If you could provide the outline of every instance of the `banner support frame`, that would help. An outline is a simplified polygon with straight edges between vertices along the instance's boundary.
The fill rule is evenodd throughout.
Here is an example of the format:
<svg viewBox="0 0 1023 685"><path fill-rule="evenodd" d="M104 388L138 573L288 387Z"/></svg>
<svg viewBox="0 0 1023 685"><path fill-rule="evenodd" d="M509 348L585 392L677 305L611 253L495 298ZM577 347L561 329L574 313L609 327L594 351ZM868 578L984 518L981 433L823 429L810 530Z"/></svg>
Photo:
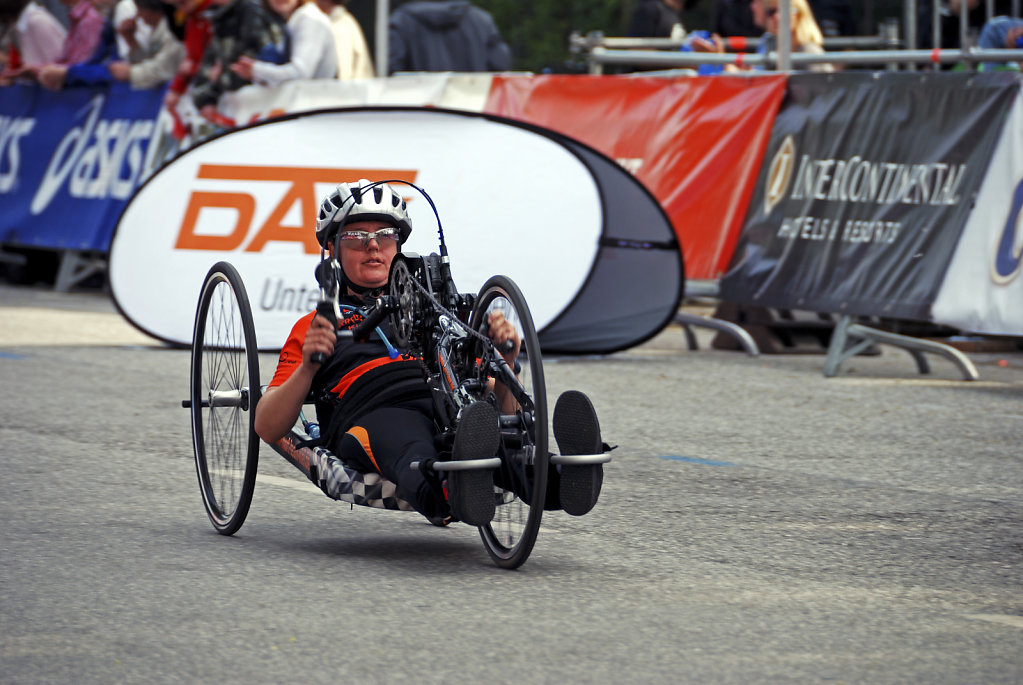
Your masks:
<svg viewBox="0 0 1023 685"><path fill-rule="evenodd" d="M97 274L104 274L107 268L107 259L104 255L90 251L86 252L66 249L60 251L60 262L54 286L54 292L69 292L72 288L91 276Z"/></svg>
<svg viewBox="0 0 1023 685"><path fill-rule="evenodd" d="M843 362L876 344L886 344L902 348L913 357L921 374L930 374L930 367L923 353L936 354L947 358L959 369L963 376L963 380L974 381L979 379L979 375L974 365L965 354L951 346L937 342L889 332L852 322L850 315L843 315L836 324L828 350L823 373L825 377L834 377Z"/></svg>

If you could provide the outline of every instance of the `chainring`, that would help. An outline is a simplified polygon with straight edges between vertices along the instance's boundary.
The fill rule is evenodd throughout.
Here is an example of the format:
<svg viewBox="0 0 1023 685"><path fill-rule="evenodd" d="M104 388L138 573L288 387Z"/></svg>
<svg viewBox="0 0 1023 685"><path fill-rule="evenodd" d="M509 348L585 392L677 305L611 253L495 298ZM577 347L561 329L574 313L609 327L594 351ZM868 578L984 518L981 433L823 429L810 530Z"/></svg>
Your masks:
<svg viewBox="0 0 1023 685"><path fill-rule="evenodd" d="M393 259L389 280L389 294L398 306L390 315L390 326L394 344L400 349L407 349L411 341L418 337L423 317L421 296L414 280L413 270L421 271L421 259L398 255Z"/></svg>

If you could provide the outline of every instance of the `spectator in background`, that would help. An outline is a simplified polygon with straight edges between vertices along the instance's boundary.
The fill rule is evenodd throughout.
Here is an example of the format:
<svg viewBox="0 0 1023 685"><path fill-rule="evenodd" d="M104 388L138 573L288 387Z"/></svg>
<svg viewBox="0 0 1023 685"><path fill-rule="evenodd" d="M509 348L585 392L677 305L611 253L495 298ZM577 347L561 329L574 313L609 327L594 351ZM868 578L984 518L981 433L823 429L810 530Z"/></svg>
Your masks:
<svg viewBox="0 0 1023 685"><path fill-rule="evenodd" d="M807 0L790 0L791 49L792 53L802 53L823 54L823 36ZM767 32L761 39L757 52L762 55L777 51L777 39L780 23L778 0L765 0ZM818 63L807 66L806 70L810 71L829 72L835 70L832 64Z"/></svg>
<svg viewBox="0 0 1023 685"><path fill-rule="evenodd" d="M192 83L192 98L197 110L208 120L217 123L222 121L215 107L221 95L246 85L250 82L229 67L244 55L256 60L280 64L287 62L290 55L286 27L282 19L260 0L215 0L212 21L213 33Z"/></svg>
<svg viewBox="0 0 1023 685"><path fill-rule="evenodd" d="M753 22L761 31L758 35L763 36L763 32L767 30L767 11L766 0L750 0L749 5Z"/></svg>
<svg viewBox="0 0 1023 685"><path fill-rule="evenodd" d="M54 63L62 65L70 65L83 62L91 58L99 45L106 17L111 8L111 0L60 0L69 8L69 30L60 54Z"/></svg>
<svg viewBox="0 0 1023 685"><path fill-rule="evenodd" d="M137 18L149 27L147 43L141 45L136 38L136 23L133 19L122 22L117 31L128 47L128 60L123 60L118 56L117 42L110 22L105 30L103 39L92 58L84 62L68 66L58 64L48 65L40 69L38 76L39 82L46 87L55 90L65 87L90 86L119 81L129 82L133 88L142 89L156 87L167 82L173 77L184 54L184 48L169 29L162 0L133 0L137 8Z"/></svg>
<svg viewBox="0 0 1023 685"><path fill-rule="evenodd" d="M680 13L683 8L683 0L641 0L640 4L634 10L627 33L628 37L657 37L681 39L686 33L681 21ZM686 5L696 4L691 2Z"/></svg>
<svg viewBox="0 0 1023 685"><path fill-rule="evenodd" d="M823 54L823 36L807 0L790 0L791 24L791 52ZM751 0L750 7L754 22L759 25L763 23L767 30L760 38L756 53L762 56L777 51L777 36L780 24L778 0ZM709 41L698 37L693 39L693 50L699 52L724 52L724 42L720 36L714 34ZM832 64L819 63L808 66L806 70L828 72L835 70ZM734 65L726 65L725 71L738 71Z"/></svg>
<svg viewBox="0 0 1023 685"><path fill-rule="evenodd" d="M113 9L113 25L117 30L116 42L117 46L117 55L122 59L127 59L131 48L124 34L121 27L130 25L134 27L135 37L135 43L145 45L152 28L144 21L137 21L137 7L134 0L117 0Z"/></svg>
<svg viewBox="0 0 1023 685"><path fill-rule="evenodd" d="M332 26L337 54L339 80L366 79L375 77L371 56L362 30L358 22L347 9L348 0L316 0L317 5L329 18Z"/></svg>
<svg viewBox="0 0 1023 685"><path fill-rule="evenodd" d="M169 4L174 7L173 19L174 27L181 37L185 53L164 97L164 104L174 121L172 134L175 139L182 140L187 133L187 128L178 114L177 106L196 74L203 59L204 53L212 35L212 23L209 16L213 0L170 0Z"/></svg>
<svg viewBox="0 0 1023 685"><path fill-rule="evenodd" d="M337 75L337 55L333 31L330 21L314 2L307 0L268 0L270 7L285 21L290 39L290 60L281 64L256 60L244 54L231 66L231 70L244 79L260 85L274 86L287 81L303 79L334 79Z"/></svg>
<svg viewBox="0 0 1023 685"><path fill-rule="evenodd" d="M763 32L766 25L757 25L754 20L750 0L714 0L712 7L711 30L712 34L728 37L759 37Z"/></svg>
<svg viewBox="0 0 1023 685"><path fill-rule="evenodd" d="M388 73L407 71L445 71L472 72L509 70L512 62L510 49L503 40L491 15L466 0L416 0L400 7L391 14L389 22L389 52Z"/></svg>
<svg viewBox="0 0 1023 685"><path fill-rule="evenodd" d="M852 8L847 0L810 0L810 6L816 21L824 37L851 36L859 35L859 27Z"/></svg>
<svg viewBox="0 0 1023 685"><path fill-rule="evenodd" d="M960 45L961 24L960 20L961 0L920 0L918 7L918 33L919 47L927 49L934 47L933 22L933 14L934 1L938 2L941 42L936 47L947 49L958 49ZM966 0L968 33L972 32L975 37L988 20L986 3L979 0ZM992 18L998 16L1007 16L1012 14L1012 0L994 0Z"/></svg>
<svg viewBox="0 0 1023 685"><path fill-rule="evenodd" d="M66 29L50 12L34 0L0 0L0 24L11 25L11 39L20 63L10 65L5 77L10 78L22 73L21 69L41 66L55 61L60 57L67 34Z"/></svg>
<svg viewBox="0 0 1023 685"><path fill-rule="evenodd" d="M1023 49L1023 19L1006 16L998 16L985 23L978 40L978 47L982 49ZM1020 71L1020 63L1003 63L985 62L980 65L979 71L1004 70Z"/></svg>

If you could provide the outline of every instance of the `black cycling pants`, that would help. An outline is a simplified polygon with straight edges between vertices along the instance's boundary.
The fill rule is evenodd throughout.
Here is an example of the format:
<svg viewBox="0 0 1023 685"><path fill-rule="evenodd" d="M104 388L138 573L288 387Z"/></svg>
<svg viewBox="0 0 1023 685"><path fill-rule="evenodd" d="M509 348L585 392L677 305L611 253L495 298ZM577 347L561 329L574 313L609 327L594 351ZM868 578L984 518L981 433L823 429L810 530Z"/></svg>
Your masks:
<svg viewBox="0 0 1023 685"><path fill-rule="evenodd" d="M425 412L430 403L424 402L422 408L414 404L376 409L362 416L341 438L338 444L330 446L342 461L360 471L378 473L396 485L398 495L420 513L430 518L449 515L450 511L439 478L409 468L412 462L438 458L434 440L436 429L431 416Z"/></svg>

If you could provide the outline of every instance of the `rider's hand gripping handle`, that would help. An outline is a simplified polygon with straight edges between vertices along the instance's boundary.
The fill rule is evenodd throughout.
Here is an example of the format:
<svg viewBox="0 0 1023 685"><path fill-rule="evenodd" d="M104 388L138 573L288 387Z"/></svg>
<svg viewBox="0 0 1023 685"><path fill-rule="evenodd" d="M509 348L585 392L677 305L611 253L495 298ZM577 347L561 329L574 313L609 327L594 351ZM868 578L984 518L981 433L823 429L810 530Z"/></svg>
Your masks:
<svg viewBox="0 0 1023 685"><path fill-rule="evenodd" d="M315 272L316 278L320 286L320 298L316 308L317 314L326 318L330 323L332 327L336 332L340 316L338 301L339 278L341 270L339 263L334 259L324 259L317 267ZM318 352L309 357L311 362L321 366L326 360L326 354Z"/></svg>
<svg viewBox="0 0 1023 685"><path fill-rule="evenodd" d="M335 305L332 301L326 300L322 300L318 302L316 309L317 314L323 316L331 323L332 326L336 331L338 322L335 310ZM311 356L310 361L315 364L322 365L326 360L326 355L321 352L316 352Z"/></svg>
<svg viewBox="0 0 1023 685"><path fill-rule="evenodd" d="M513 351L515 345L514 340L509 338L504 341L500 346L495 345L498 349L499 353L503 355L507 354ZM481 332L485 335L489 335L489 330L490 328L488 323L484 323Z"/></svg>

